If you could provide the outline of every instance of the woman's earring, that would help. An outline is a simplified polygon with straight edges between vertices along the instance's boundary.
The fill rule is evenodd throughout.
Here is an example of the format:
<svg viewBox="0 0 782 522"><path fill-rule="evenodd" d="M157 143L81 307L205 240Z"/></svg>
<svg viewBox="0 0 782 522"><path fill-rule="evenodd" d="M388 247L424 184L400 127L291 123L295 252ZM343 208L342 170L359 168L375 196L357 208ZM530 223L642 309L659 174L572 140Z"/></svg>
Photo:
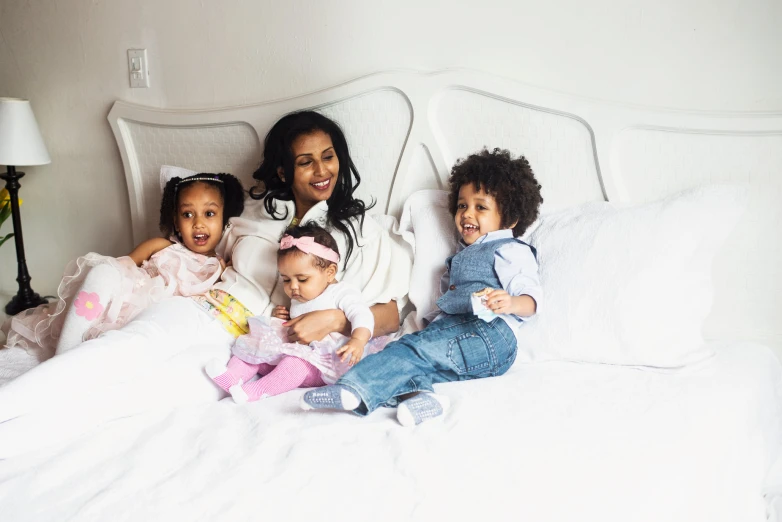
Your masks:
<svg viewBox="0 0 782 522"><path fill-rule="evenodd" d="M258 180L255 185L256 186L251 187L249 191L252 197L257 195L259 196L264 193L265 193L266 189L266 185L265 184L262 180Z"/></svg>

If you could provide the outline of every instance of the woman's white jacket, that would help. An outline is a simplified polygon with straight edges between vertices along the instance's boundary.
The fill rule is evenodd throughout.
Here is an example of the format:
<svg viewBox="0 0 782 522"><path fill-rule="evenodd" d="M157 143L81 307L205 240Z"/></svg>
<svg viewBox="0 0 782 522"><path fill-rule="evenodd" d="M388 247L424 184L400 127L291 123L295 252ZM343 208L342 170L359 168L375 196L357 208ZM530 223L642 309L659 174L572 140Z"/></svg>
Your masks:
<svg viewBox="0 0 782 522"><path fill-rule="evenodd" d="M249 198L241 217L231 218L217 250L230 264L214 287L228 292L256 315L270 315L274 305L291 305L279 282L276 263L279 240L295 212L295 202L276 200L278 212L287 217L276 221L265 210L263 201ZM396 300L400 312L406 303L412 267L412 252L409 245L385 226L368 215L360 228L357 220L352 221L359 235L350 258L346 265L347 241L343 234L327 225L328 202L322 200L306 213L300 223L315 221L329 231L338 243L341 260L337 279L351 284L358 288L368 305Z"/></svg>

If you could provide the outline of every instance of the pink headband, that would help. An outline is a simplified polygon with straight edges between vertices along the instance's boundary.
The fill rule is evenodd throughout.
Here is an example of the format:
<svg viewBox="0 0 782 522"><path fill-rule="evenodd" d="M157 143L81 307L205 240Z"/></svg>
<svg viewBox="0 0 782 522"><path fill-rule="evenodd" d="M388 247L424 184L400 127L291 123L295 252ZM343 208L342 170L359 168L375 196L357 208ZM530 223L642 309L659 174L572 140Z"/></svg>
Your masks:
<svg viewBox="0 0 782 522"><path fill-rule="evenodd" d="M312 254L334 263L338 264L340 258L338 253L331 249L315 242L313 237L307 236L296 238L286 234L281 238L280 245L280 250L285 250L294 247L305 253Z"/></svg>

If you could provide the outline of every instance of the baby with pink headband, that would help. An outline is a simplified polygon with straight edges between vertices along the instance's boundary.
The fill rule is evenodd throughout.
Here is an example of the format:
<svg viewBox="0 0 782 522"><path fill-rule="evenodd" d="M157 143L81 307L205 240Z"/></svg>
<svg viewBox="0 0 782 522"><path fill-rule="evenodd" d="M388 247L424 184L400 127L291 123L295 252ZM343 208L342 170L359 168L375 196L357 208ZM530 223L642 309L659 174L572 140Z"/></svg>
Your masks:
<svg viewBox="0 0 782 522"><path fill-rule="evenodd" d="M237 338L232 350L233 354L227 365L217 359L206 366L206 372L218 386L229 392L237 403L259 400L301 387L315 387L334 382L364 356L381 350L390 340L386 337L370 338L374 327L374 318L358 289L346 283L341 283L336 280L340 258L336 241L326 230L312 222L303 225L289 228L281 239L278 254L278 269L285 293L291 300L290 310L283 306L276 306L270 319L259 315L248 320L250 332ZM335 308L343 311L351 325L351 337L334 332L319 341L304 345L289 341L283 321L295 318L309 312ZM262 376L258 380L250 381L256 374Z"/></svg>

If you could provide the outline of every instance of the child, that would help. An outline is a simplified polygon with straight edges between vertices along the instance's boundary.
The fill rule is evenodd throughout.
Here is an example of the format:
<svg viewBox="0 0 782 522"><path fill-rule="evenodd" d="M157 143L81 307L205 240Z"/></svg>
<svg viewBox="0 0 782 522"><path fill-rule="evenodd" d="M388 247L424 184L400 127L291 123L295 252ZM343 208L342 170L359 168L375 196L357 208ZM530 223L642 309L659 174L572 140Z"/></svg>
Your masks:
<svg viewBox="0 0 782 522"><path fill-rule="evenodd" d="M226 365L217 359L206 366L206 372L220 388L230 392L235 402L242 403L280 394L301 387L316 387L335 380L367 353L377 352L388 340L384 337L373 339L368 346L374 326L374 318L368 306L364 303L358 290L346 283L335 281L340 257L335 239L325 229L310 221L306 225L290 227L281 239L277 265L286 295L291 298L290 312L283 306L275 307L271 321L261 316L249 318L250 333L238 338L232 350L234 354ZM321 340L305 345L288 341L283 320L291 319L312 311L336 308L343 310L352 327L351 338L334 332ZM248 382L256 373L264 376L258 380Z"/></svg>
<svg viewBox="0 0 782 522"><path fill-rule="evenodd" d="M164 236L144 241L127 256L117 258L90 253L69 264L58 290L58 301L20 313L11 320L7 344L28 349L39 347L50 353L62 353L86 340L94 338L106 331L117 329L127 323L149 304L173 295L191 296L205 293L218 279L224 267L215 250L229 218L240 215L243 209L244 193L240 182L231 174L197 174L185 178L175 177L167 181L163 192L159 224Z"/></svg>
<svg viewBox="0 0 782 522"><path fill-rule="evenodd" d="M323 408L354 411L362 416L381 406L398 406L397 418L402 425L411 426L444 414L449 404L447 397L433 393L433 384L502 375L510 368L516 357L516 331L537 311L541 296L535 250L518 238L537 217L542 198L540 188L525 157L513 159L507 150L494 149L493 153L485 149L454 165L449 181L450 187L449 206L461 238L460 250L446 261L448 281L437 303L441 311L438 317L421 331L407 335L387 345L383 351L360 362L333 385L304 393L301 405L304 410ZM481 305L481 293L485 304Z"/></svg>

